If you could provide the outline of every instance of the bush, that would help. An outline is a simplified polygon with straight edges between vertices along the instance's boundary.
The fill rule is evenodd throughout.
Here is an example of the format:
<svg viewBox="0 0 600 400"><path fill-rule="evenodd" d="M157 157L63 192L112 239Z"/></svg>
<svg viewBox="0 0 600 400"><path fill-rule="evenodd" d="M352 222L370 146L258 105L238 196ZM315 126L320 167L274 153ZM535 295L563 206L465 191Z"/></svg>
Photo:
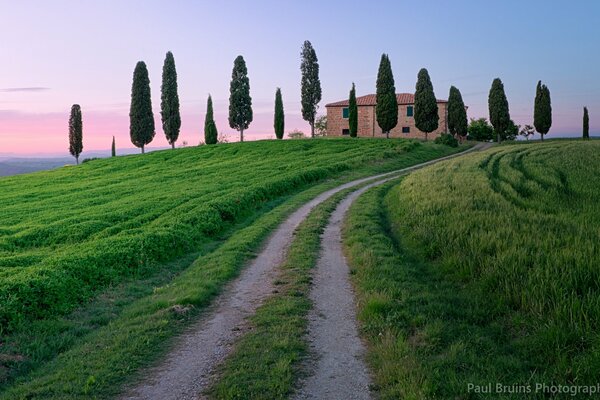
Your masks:
<svg viewBox="0 0 600 400"><path fill-rule="evenodd" d="M493 128L484 117L479 119L471 119L468 128L468 140L485 141L489 141L494 139L494 133Z"/></svg>
<svg viewBox="0 0 600 400"><path fill-rule="evenodd" d="M436 138L434 142L437 144L443 144L452 147L458 147L458 140L455 138L450 134L446 133L442 133L439 137Z"/></svg>
<svg viewBox="0 0 600 400"><path fill-rule="evenodd" d="M87 158L82 161L82 165L84 163L88 163L87 162L95 160L100 159L99 157L90 157L92 158Z"/></svg>

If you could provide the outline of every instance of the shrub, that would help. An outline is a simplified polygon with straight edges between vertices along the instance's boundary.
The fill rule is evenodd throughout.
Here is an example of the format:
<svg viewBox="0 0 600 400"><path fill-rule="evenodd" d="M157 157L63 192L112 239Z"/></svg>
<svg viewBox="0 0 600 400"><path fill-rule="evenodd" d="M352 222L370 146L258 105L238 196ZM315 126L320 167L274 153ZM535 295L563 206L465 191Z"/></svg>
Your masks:
<svg viewBox="0 0 600 400"><path fill-rule="evenodd" d="M458 147L458 140L455 138L450 134L446 133L442 133L439 137L436 138L434 142L437 144L443 144L452 147Z"/></svg>

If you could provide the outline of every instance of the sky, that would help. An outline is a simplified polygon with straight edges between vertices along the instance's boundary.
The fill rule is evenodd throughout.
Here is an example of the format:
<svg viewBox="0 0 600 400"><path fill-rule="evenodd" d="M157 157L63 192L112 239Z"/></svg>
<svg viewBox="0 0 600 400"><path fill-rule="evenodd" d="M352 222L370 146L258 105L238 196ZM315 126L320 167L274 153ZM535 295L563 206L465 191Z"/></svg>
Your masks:
<svg viewBox="0 0 600 400"><path fill-rule="evenodd" d="M414 92L418 69L428 68L437 98L446 99L450 85L456 86L462 93L470 118L487 117L487 95L493 79L499 76L504 83L512 117L517 124L531 124L536 83L539 79L550 88L553 110L553 124L548 137L580 136L583 105L589 108L591 134L600 134L600 23L600 1L505 0L501 1L314 1L246 1L56 0L50 1L0 0L0 153L68 155L68 121L71 104L81 104L83 116L84 152L109 149L114 134L118 148L133 148L129 138L129 106L133 70L138 60L145 61L149 70L157 134L149 147L168 146L160 121L160 87L163 61L167 51L173 51L177 68L182 122L179 144L197 145L202 139L207 96L212 94L218 130L234 142L239 135L227 123L229 85L234 58L243 54L247 64L255 119L244 135L248 140L273 137L273 106L276 87L282 87L287 133L295 128L309 134L310 128L300 115L300 52L303 41L311 40L319 59L323 96L318 113L325 113L325 104L347 98L352 82L356 83L357 95L374 93L378 65L382 52L390 55L397 92Z"/></svg>

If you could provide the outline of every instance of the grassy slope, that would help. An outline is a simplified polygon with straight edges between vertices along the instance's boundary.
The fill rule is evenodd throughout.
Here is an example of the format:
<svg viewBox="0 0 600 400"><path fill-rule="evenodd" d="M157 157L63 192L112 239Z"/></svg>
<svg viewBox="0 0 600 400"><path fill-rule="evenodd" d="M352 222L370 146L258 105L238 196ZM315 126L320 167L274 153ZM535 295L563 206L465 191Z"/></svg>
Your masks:
<svg viewBox="0 0 600 400"><path fill-rule="evenodd" d="M598 329L600 321L599 270L600 250L596 244L600 233L599 191L600 185L600 142L554 142L504 146L431 167L411 175L390 190L390 186L369 192L354 205L345 229L347 251L355 272L355 281L361 302L360 317L371 348L370 360L383 398L479 398L468 390L467 383L483 384L499 382L508 385L531 383L534 391L536 382L564 384L595 384L600 366L600 340ZM543 395L532 393L517 396L537 398Z"/></svg>
<svg viewBox="0 0 600 400"><path fill-rule="evenodd" d="M275 209L240 232L231 229L232 234L214 253L206 253L206 249L217 244L214 235L201 241L202 245L194 247L193 251L201 250L202 256L189 268L190 256L186 256L170 266L154 262L148 273L135 275L125 279L126 284L110 288L91 304L69 315L31 323L12 337L18 343L12 343L12 350L17 352L16 357L5 355L3 359L11 367L19 362L18 357L24 354L26 360L34 360L29 367L37 369L31 374L22 376L5 394L7 398L33 396L64 398L84 398L91 395L103 397L119 392L118 383L131 376L136 368L159 356L165 347L158 351L157 346L174 334L205 306L227 280L236 275L240 267L268 232L295 207L333 184L329 182L312 188ZM425 145L410 148L408 153L400 150L401 142L357 144L339 141L320 141L320 143L277 144L267 143L259 144L272 151L274 146L291 146L292 150L304 152L297 157L309 164L313 156L316 162L325 158L328 151L345 154L345 160L328 170L329 176L340 174L335 170L351 167L348 163L349 156L355 154L357 162L363 164L360 170L351 175L356 177L367 173L401 167L446 154L451 151L445 147ZM250 208L262 205L263 211L250 212L252 221L286 198L279 193L276 202L253 204ZM39 333L45 337L59 335L57 340L35 340L30 344L26 339L34 337ZM185 314L174 312L173 305L192 306ZM169 275L185 269L182 274L169 283ZM319 157L309 154L316 147L321 147ZM191 157L202 149L184 150ZM254 156L261 156L261 149L254 148ZM146 287L143 282L161 287L156 289ZM97 163L122 162L127 160L108 160ZM187 181L190 192L198 188ZM370 167L363 165L370 156L372 161ZM231 149L223 148L222 153L230 155ZM139 163L138 157L131 157L131 163ZM300 190L301 184L290 190ZM355 150L347 154L348 147ZM136 183L129 183L135 189Z"/></svg>
<svg viewBox="0 0 600 400"><path fill-rule="evenodd" d="M126 276L142 276L152 270L157 262L164 262L194 250L198 245L222 231L228 222L236 221L269 200L297 191L303 186L363 164L392 157L409 148L415 142L399 141L270 141L155 152L142 157L136 156L102 160L62 170L0 180L0 201L3 205L0 225L0 333L10 332L24 322L66 312L83 299L89 298L97 288L106 286Z"/></svg>

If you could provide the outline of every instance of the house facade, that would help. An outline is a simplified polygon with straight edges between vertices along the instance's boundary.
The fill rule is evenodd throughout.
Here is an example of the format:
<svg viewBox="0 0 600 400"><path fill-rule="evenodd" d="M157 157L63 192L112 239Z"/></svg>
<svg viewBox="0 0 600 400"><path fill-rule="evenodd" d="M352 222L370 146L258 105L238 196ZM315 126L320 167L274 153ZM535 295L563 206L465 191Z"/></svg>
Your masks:
<svg viewBox="0 0 600 400"><path fill-rule="evenodd" d="M398 122L395 128L390 131L390 137L421 138L425 139L425 133L416 128L414 118L414 94L406 93L397 94L398 111ZM357 135L360 137L381 137L385 136L377 123L375 114L376 102L376 94L357 97L358 121L358 130ZM346 100L330 103L326 105L327 115L327 136L338 136L349 135L349 125L348 118L349 102L347 98ZM442 133L447 132L447 100L437 100L439 117L438 128L433 132L429 133L428 138L433 139Z"/></svg>

